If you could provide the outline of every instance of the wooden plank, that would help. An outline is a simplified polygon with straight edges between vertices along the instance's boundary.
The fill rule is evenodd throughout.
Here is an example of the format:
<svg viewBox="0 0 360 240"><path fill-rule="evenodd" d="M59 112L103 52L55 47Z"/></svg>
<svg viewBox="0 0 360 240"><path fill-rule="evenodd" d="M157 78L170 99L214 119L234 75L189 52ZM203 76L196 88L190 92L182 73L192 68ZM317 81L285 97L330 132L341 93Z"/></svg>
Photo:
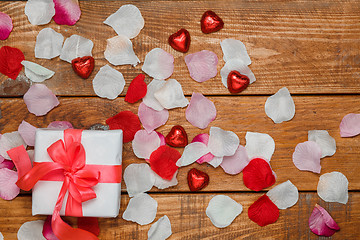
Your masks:
<svg viewBox="0 0 360 240"><path fill-rule="evenodd" d="M339 134L339 124L344 115L352 112L360 113L360 96L295 96L296 114L293 120L280 124L275 124L265 115L264 108L266 97L262 96L253 96L251 97L210 97L217 109L217 118L210 125L233 131L239 136L241 144L245 146L245 137L246 131L250 131L267 133L273 137L276 143L276 149L270 164L277 175L277 184L289 179L301 190L316 190L319 175L309 172L299 171L292 162L292 155L296 145L301 142L307 141L307 130L323 129L328 130L330 135L334 137L337 143L337 151L334 156L325 158L321 161L322 169L321 174L334 171L339 171L346 175L349 181L349 190L360 190L359 162L360 158L360 137L341 138ZM71 121L76 128L87 128L96 123L105 123L106 119L123 110L129 110L137 114L138 103L133 105L124 102L122 97L112 101L96 98L71 98L64 97L60 98L61 104L43 117L37 117L29 113L22 99L10 99L0 100L1 109L3 117L0 121L0 129L2 133L16 130L23 119L37 127L46 127L50 122L64 120ZM226 175L220 167L215 169L208 165L193 164L187 167L181 168L178 175L179 185L166 191L189 191L186 182L186 176L189 169L195 167L206 172L210 175L210 183L205 191L248 191L242 181L242 174L234 176ZM185 118L185 109L170 110L170 116L166 125L158 129L166 136L172 126L180 124L186 129L190 140L199 133L209 133L209 128L201 130L188 123ZM132 150L131 144L127 142L124 146L123 161L124 168L131 163L139 163L144 161L136 158Z"/></svg>
<svg viewBox="0 0 360 240"><path fill-rule="evenodd" d="M328 211L340 227L340 232L334 234L332 239L357 239L360 234L360 192L352 192L349 196L349 201L347 205L336 203L326 203L319 199L316 193L300 193L299 202L291 208L286 210L280 210L280 217L276 223L264 227L260 227L249 219L247 213L249 206L261 195L260 193L232 194L226 194L236 201L243 205L243 211L228 228L220 229L214 227L205 213L206 208L210 199L217 194L150 194L158 203L158 210L155 221L164 215L167 215L171 221L173 234L168 240L183 239L301 239L321 239L310 231L308 225L308 219L316 203L318 203ZM7 202L0 199L0 230L6 239L16 239L16 234L19 228L24 222L39 219L46 219L42 216L31 217L31 196L19 196L15 200ZM129 198L123 195L121 198L121 205L120 216L114 219L99 219L101 231L99 238L103 240L122 239L147 239L147 235L150 225L141 226L135 223L123 220L121 216L127 205ZM74 218L67 218L73 225L76 222Z"/></svg>
<svg viewBox="0 0 360 240"><path fill-rule="evenodd" d="M253 61L250 67L257 77L257 81L241 94L271 94L286 85L292 93L301 94L332 93L360 93L359 83L360 77L360 28L358 24L360 17L360 5L358 0L344 1L262 1L161 1L107 1L105 5L102 1L80 1L82 15L79 22L74 26L60 26L52 22L44 27L51 27L66 37L76 34L89 38L94 42L93 54L96 60L95 73L108 62L103 57L107 39L117 34L102 22L122 5L126 3L134 3L141 11L146 23L139 36L132 40L136 54L142 62L147 52L156 47L161 47L175 56L175 70L172 76L182 84L185 94L189 95L194 91L202 92L207 94L228 95L227 89L222 86L219 74L213 79L201 84L191 79L183 59L184 54L175 51L167 43L168 36L183 27L191 32L192 43L189 53L207 49L215 52L219 56L218 72L224 64L219 42L226 38L235 38L244 42ZM24 53L27 60L34 61L55 71L55 76L44 83L58 95L93 96L92 81L94 74L87 80L83 80L76 76L68 63L62 61L57 58L52 60L34 59L35 37L44 26L31 26L24 13L25 2L9 1L1 1L0 11L10 15L14 23L14 29L9 38L1 44L20 48ZM204 12L211 8L224 19L225 27L221 31L211 34L204 34L200 31L199 20ZM21 83L7 81L5 76L0 76L0 96L22 95L27 89ZM127 83L123 95L131 80L140 73L142 64L136 67L122 66L114 67L123 73Z"/></svg>

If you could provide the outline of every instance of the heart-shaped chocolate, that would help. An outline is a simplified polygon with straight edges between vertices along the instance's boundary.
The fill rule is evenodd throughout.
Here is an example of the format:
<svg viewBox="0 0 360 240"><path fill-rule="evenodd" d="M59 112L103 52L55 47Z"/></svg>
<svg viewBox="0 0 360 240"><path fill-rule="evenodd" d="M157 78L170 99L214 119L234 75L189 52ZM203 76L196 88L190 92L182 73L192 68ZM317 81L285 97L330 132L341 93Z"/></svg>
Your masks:
<svg viewBox="0 0 360 240"><path fill-rule="evenodd" d="M248 76L242 74L235 70L230 72L227 78L227 82L228 88L231 93L239 93L245 89L246 89L250 82Z"/></svg>
<svg viewBox="0 0 360 240"><path fill-rule="evenodd" d="M91 56L86 56L82 57L79 57L72 60L72 67L76 74L85 79L87 79L90 75L92 72L94 68L94 58Z"/></svg>
<svg viewBox="0 0 360 240"><path fill-rule="evenodd" d="M209 181L209 175L206 173L194 168L192 168L188 173L187 179L190 190L191 191L198 191L204 188L208 185Z"/></svg>
<svg viewBox="0 0 360 240"><path fill-rule="evenodd" d="M178 31L170 36L168 40L169 43L171 47L178 51L185 53L189 50L190 44L191 41L189 32L185 29L183 28Z"/></svg>
<svg viewBox="0 0 360 240"><path fill-rule="evenodd" d="M203 15L200 22L201 22L201 29L203 33L210 33L218 31L223 28L224 24L223 20L214 12L212 11L206 11Z"/></svg>
<svg viewBox="0 0 360 240"><path fill-rule="evenodd" d="M185 147L188 143L188 138L187 134L185 130L182 126L178 125L177 125L173 127L172 128L165 138L166 143L171 146L174 147Z"/></svg>

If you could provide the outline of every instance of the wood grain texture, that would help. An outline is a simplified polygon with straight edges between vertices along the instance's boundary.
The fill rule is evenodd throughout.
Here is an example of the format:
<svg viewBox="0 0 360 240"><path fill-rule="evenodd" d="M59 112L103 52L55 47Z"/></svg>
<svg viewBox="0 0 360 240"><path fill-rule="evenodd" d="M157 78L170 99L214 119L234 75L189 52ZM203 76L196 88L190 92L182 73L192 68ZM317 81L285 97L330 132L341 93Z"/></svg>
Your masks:
<svg viewBox="0 0 360 240"><path fill-rule="evenodd" d="M339 132L339 124L345 115L352 112L360 113L360 105L354 103L360 102L360 96L295 96L296 114L293 120L279 124L275 124L265 115L264 108L266 97L262 96L215 97L209 98L214 102L217 109L217 118L210 125L233 131L239 136L241 144L245 146L245 135L247 131L267 133L275 139L276 149L270 164L277 175L277 184L289 179L301 190L316 190L319 175L311 172L299 171L292 162L292 155L296 145L307 140L308 130L328 130L329 134L336 139L337 151L335 155L321 160L322 169L321 174L334 171L339 171L346 175L349 181L349 190L360 190L359 162L360 158L360 137L348 138L341 138ZM61 97L59 106L43 117L36 117L28 111L22 99L8 99L0 102L3 117L0 121L1 133L15 131L23 119L37 127L45 127L51 122L65 120L72 122L75 128L87 128L96 123L105 124L105 120L123 110L129 110L137 114L138 103L133 105L127 103L121 98L112 101L96 98L75 98ZM205 164L200 165L195 163L187 167L180 168L178 178L180 184L176 187L161 191L188 191L186 176L189 169L195 167L206 172L210 175L210 183L205 191L248 191L243 183L241 174L235 176L227 175L220 167L215 169L209 165ZM202 130L191 125L185 118L185 109L170 110L170 116L166 125L159 128L159 131L165 135L169 132L171 127L178 124L182 125L187 131L190 140L198 134L209 132L209 128ZM132 150L131 143L124 144L123 158L124 168L131 163L140 163L145 161L136 158ZM153 191L158 191L154 187Z"/></svg>
<svg viewBox="0 0 360 240"><path fill-rule="evenodd" d="M106 45L106 40L116 35L113 29L101 23L124 3L133 3L140 9L145 20L145 27L137 37L132 40L136 54L142 62L147 52L156 47L161 47L175 56L175 70L172 76L182 84L185 94L189 95L194 91L210 95L229 95L228 91L221 83L219 73L215 78L200 84L191 79L183 59L184 54L175 51L168 45L167 40L170 35L183 27L189 30L192 41L189 54L205 49L215 52L219 58L218 71L224 64L219 42L226 38L235 38L244 42L253 61L250 67L257 77L257 81L241 94L272 94L285 85L293 94L326 93L334 94L345 93L360 93L359 83L360 79L360 29L359 25L360 15L360 4L359 0L341 1L240 1L223 1L105 1L80 1L82 15L79 22L74 26L60 26L52 22L45 26L34 26L29 23L24 13L25 2L7 1L0 2L0 11L8 14L13 18L14 29L9 38L1 44L20 48L24 53L27 60L34 61L57 72L55 76L44 83L58 95L85 96L93 96L92 79L99 68L107 63L103 55ZM95 71L88 80L80 79L72 70L70 64L56 58L52 60L34 59L35 39L39 31L45 27L51 27L66 37L76 34L89 38L94 42L93 54L96 60ZM208 8L213 10L225 21L225 27L221 31L211 34L203 34L200 30L199 18ZM6 76L0 76L0 96L23 95L23 89L9 87L13 82L6 81ZM114 67L123 73L127 84L123 93L125 93L130 82L141 70L142 63L136 67L122 66Z"/></svg>

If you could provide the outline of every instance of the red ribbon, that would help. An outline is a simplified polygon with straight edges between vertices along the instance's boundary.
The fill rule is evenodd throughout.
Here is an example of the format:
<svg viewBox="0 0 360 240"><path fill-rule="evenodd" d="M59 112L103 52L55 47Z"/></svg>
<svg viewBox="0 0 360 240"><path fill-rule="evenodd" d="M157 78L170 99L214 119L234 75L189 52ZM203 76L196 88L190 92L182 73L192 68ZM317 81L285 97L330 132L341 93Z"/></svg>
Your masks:
<svg viewBox="0 0 360 240"><path fill-rule="evenodd" d="M63 181L63 183L52 216L52 228L55 235L61 240L98 239L93 233L77 228L76 230L67 224L61 219L60 214L66 192L69 192L65 210L65 215L79 217L83 216L81 203L97 197L92 187L101 182L121 183L121 165L86 165L86 157L84 148L81 143L82 130L68 129L64 131L64 142L59 140L52 144L47 150L53 162L47 162L35 163L32 169L30 160L24 147L22 146L12 149L8 153L19 171L19 178L16 184L22 189L28 191L40 180Z"/></svg>

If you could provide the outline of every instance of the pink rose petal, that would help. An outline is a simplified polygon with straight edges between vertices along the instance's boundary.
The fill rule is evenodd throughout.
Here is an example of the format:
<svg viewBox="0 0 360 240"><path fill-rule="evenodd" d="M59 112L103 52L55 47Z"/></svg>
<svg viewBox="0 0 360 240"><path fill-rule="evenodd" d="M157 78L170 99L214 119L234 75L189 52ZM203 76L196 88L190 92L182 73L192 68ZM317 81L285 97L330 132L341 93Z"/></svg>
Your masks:
<svg viewBox="0 0 360 240"><path fill-rule="evenodd" d="M160 146L162 146L166 145L166 141L164 135L160 133L155 131L158 135L160 139ZM147 158L144 160L149 163L149 159Z"/></svg>
<svg viewBox="0 0 360 240"><path fill-rule="evenodd" d="M0 40L4 40L7 39L11 32L13 28L13 26L12 19L6 14L2 12L0 12Z"/></svg>
<svg viewBox="0 0 360 240"><path fill-rule="evenodd" d="M306 171L310 171L316 173L320 173L321 167L320 163L320 159L322 155L321 149L317 143L312 141L305 141L307 142L299 143L296 147L292 157L293 159L294 164L299 170Z"/></svg>
<svg viewBox="0 0 360 240"><path fill-rule="evenodd" d="M13 161L9 160L3 160L0 164L0 169L5 168L12 170L13 169L15 165L14 165Z"/></svg>
<svg viewBox="0 0 360 240"><path fill-rule="evenodd" d="M240 145L239 146L234 155L230 156L224 156L221 165L220 165L226 173L233 175L240 173L247 165L250 161L250 160L247 154L246 149L244 146Z"/></svg>
<svg viewBox="0 0 360 240"><path fill-rule="evenodd" d="M68 129L72 129L74 128L70 122L66 121L54 121L50 123L47 127L47 128L54 129L64 129L62 130Z"/></svg>
<svg viewBox="0 0 360 240"><path fill-rule="evenodd" d="M35 144L35 133L37 128L29 123L23 120L21 124L19 125L18 130L19 133L27 145L32 146L36 145Z"/></svg>
<svg viewBox="0 0 360 240"><path fill-rule="evenodd" d="M0 170L0 197L5 200L11 200L15 198L20 192L20 190L16 183L18 179L18 173L14 171L7 168L3 168L1 169Z"/></svg>
<svg viewBox="0 0 360 240"><path fill-rule="evenodd" d="M195 136L192 142L201 142L207 145L209 140L209 135L205 133ZM211 152L208 153L197 160L197 163L201 164L205 162L210 162L214 157L214 156Z"/></svg>
<svg viewBox="0 0 360 240"><path fill-rule="evenodd" d="M52 91L42 84L33 84L25 94L23 98L24 98L24 101L28 108L29 112L34 114L37 116L41 116L45 115L51 110L55 107L59 105L59 102L57 98L52 92Z"/></svg>
<svg viewBox="0 0 360 240"><path fill-rule="evenodd" d="M52 229L51 222L51 220L52 216L47 216L47 217L44 224L42 232L43 236L48 240L59 240L55 235Z"/></svg>
<svg viewBox="0 0 360 240"><path fill-rule="evenodd" d="M148 133L149 133L155 129L165 124L167 121L169 117L169 113L167 109L164 109L160 111L157 111L149 107L143 102L139 105L138 114L139 118L143 126Z"/></svg>
<svg viewBox="0 0 360 240"><path fill-rule="evenodd" d="M347 114L342 120L340 124L340 133L341 137L352 137L360 134L360 114L359 114L349 113L351 114Z"/></svg>
<svg viewBox="0 0 360 240"><path fill-rule="evenodd" d="M56 23L60 25L67 25L71 26L75 24L80 18L81 12L78 0L53 0L55 5L55 14L53 18Z"/></svg>
<svg viewBox="0 0 360 240"><path fill-rule="evenodd" d="M187 66L190 73L191 78L198 82L203 82L208 80L211 78L215 77L217 73L217 67L218 59L216 54L210 51L206 50L202 50L202 51L191 54L185 56L185 62Z"/></svg>
<svg viewBox="0 0 360 240"><path fill-rule="evenodd" d="M190 102L186 110L186 118L192 125L197 127L201 129L205 129L216 117L216 108L213 102L208 99L200 93L195 93L195 91L192 95Z"/></svg>
<svg viewBox="0 0 360 240"><path fill-rule="evenodd" d="M335 232L340 230L340 227L338 226L334 220L326 210L319 205L317 203L309 219L309 226L311 231L316 234L320 236L324 236L328 237L332 236Z"/></svg>

